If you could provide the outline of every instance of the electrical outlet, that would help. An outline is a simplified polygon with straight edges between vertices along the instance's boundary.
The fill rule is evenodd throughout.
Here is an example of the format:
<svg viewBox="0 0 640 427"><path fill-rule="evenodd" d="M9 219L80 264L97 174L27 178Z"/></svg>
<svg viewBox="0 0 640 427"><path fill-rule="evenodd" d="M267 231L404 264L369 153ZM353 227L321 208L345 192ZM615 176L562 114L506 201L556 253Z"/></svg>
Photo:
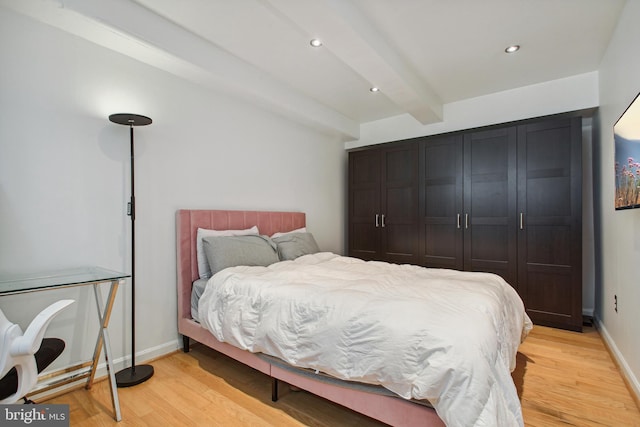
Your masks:
<svg viewBox="0 0 640 427"><path fill-rule="evenodd" d="M618 306L617 295L614 295L614 309L617 314L618 311Z"/></svg>

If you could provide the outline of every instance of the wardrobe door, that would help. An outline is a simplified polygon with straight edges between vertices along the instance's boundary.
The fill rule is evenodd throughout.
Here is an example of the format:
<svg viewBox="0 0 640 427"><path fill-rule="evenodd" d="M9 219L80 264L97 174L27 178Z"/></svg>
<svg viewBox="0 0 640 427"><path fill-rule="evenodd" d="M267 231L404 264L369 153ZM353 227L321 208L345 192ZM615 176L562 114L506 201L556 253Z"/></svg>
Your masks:
<svg viewBox="0 0 640 427"><path fill-rule="evenodd" d="M367 260L381 259L379 225L380 227L380 194L382 178L380 150L370 149L371 150L349 152L349 256L355 257Z"/></svg>
<svg viewBox="0 0 640 427"><path fill-rule="evenodd" d="M380 223L382 261L416 264L418 260L418 183L418 144L413 143L399 144L381 151L382 163L382 177Z"/></svg>
<svg viewBox="0 0 640 427"><path fill-rule="evenodd" d="M471 132L464 135L464 214L462 223L464 228L464 270L497 273L515 288L517 279L517 228L516 205L517 200L516 149L516 127Z"/></svg>
<svg viewBox="0 0 640 427"><path fill-rule="evenodd" d="M349 153L349 255L367 260L379 260L398 263L409 263L416 264L418 260L418 158L418 143L398 143L384 148L377 148Z"/></svg>
<svg viewBox="0 0 640 427"><path fill-rule="evenodd" d="M518 259L518 289L524 300L527 311L535 323L581 331L582 321L581 305L582 301L581 201L581 117L565 119L557 119L539 123L518 126L518 210L519 220Z"/></svg>
<svg viewBox="0 0 640 427"><path fill-rule="evenodd" d="M420 143L420 257L419 264L427 267L440 268L463 269L463 230L462 226L463 190L463 140L461 135L449 135L429 138Z"/></svg>

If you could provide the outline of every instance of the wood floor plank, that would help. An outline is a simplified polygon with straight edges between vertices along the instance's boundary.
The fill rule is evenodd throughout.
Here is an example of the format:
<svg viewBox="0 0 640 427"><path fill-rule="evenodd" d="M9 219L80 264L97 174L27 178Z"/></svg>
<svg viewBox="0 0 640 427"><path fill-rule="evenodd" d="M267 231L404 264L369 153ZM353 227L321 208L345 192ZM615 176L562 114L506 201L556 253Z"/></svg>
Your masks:
<svg viewBox="0 0 640 427"><path fill-rule="evenodd" d="M379 427L383 424L303 391L291 391L284 385L279 402L271 403L270 378L204 346L196 344L190 353L178 352L154 361L155 376L143 384L119 390L123 420L119 423L114 422L107 381L100 381L90 390L79 389L52 399L50 403L70 404L71 426L114 426L123 427L192 426L357 427ZM536 326L519 349L516 368L512 375L521 401L526 427L578 426L583 427L640 427L640 412L597 331L591 327L580 333Z"/></svg>

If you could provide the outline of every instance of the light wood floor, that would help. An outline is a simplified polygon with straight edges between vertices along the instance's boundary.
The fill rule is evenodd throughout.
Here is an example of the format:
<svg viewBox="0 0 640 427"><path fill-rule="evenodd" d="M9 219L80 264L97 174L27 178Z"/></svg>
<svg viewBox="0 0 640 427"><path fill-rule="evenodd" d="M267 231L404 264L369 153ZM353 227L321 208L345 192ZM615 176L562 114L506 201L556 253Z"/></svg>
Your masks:
<svg viewBox="0 0 640 427"><path fill-rule="evenodd" d="M50 399L49 403L70 404L71 426L278 426L382 426L382 424L302 391L294 392L281 391L281 399L273 404L270 399L270 378L200 345L196 345L189 354L176 353L152 362L155 369L154 378L135 387L119 389L123 420L117 424L113 418L107 380L99 382L89 391L81 389ZM590 327L581 334L536 326L520 349L513 377L522 403L526 426L640 426L640 412L597 332Z"/></svg>

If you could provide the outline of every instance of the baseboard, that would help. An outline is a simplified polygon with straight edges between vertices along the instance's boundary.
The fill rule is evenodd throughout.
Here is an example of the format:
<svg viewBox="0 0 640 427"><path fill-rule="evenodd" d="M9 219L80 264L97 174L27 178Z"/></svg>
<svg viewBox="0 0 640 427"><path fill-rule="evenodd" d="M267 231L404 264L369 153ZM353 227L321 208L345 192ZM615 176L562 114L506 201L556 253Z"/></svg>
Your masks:
<svg viewBox="0 0 640 427"><path fill-rule="evenodd" d="M158 346L152 347L136 353L136 364L143 364L173 352L182 348L182 342L179 338L175 340L167 342ZM128 355L115 360L114 361L114 365L116 372L130 366L130 355ZM107 375L106 367L106 363L100 363L98 371L99 374Z"/></svg>
<svg viewBox="0 0 640 427"><path fill-rule="evenodd" d="M43 387L63 381L72 379L77 376L77 372L72 372L65 375L62 375L43 382L39 383L33 396L38 396L34 400L39 401L56 396L62 393L78 387L85 383L87 379L81 379L45 392L38 393L37 390ZM182 347L182 341L177 339L136 353L136 365L145 364L166 355L174 352ZM94 381L99 381L107 378L107 374L106 362L104 360L104 353L102 353L99 364L96 371ZM115 372L131 366L131 357L128 355L113 360ZM88 371L88 367L83 371Z"/></svg>
<svg viewBox="0 0 640 427"><path fill-rule="evenodd" d="M593 318L594 316L594 309L592 308L583 308L582 311L582 315L584 316Z"/></svg>
<svg viewBox="0 0 640 427"><path fill-rule="evenodd" d="M598 318L594 317L596 328L600 333L607 348L612 356L620 371L624 381L639 409L640 409L640 382L636 377L623 356L620 352L606 328Z"/></svg>

